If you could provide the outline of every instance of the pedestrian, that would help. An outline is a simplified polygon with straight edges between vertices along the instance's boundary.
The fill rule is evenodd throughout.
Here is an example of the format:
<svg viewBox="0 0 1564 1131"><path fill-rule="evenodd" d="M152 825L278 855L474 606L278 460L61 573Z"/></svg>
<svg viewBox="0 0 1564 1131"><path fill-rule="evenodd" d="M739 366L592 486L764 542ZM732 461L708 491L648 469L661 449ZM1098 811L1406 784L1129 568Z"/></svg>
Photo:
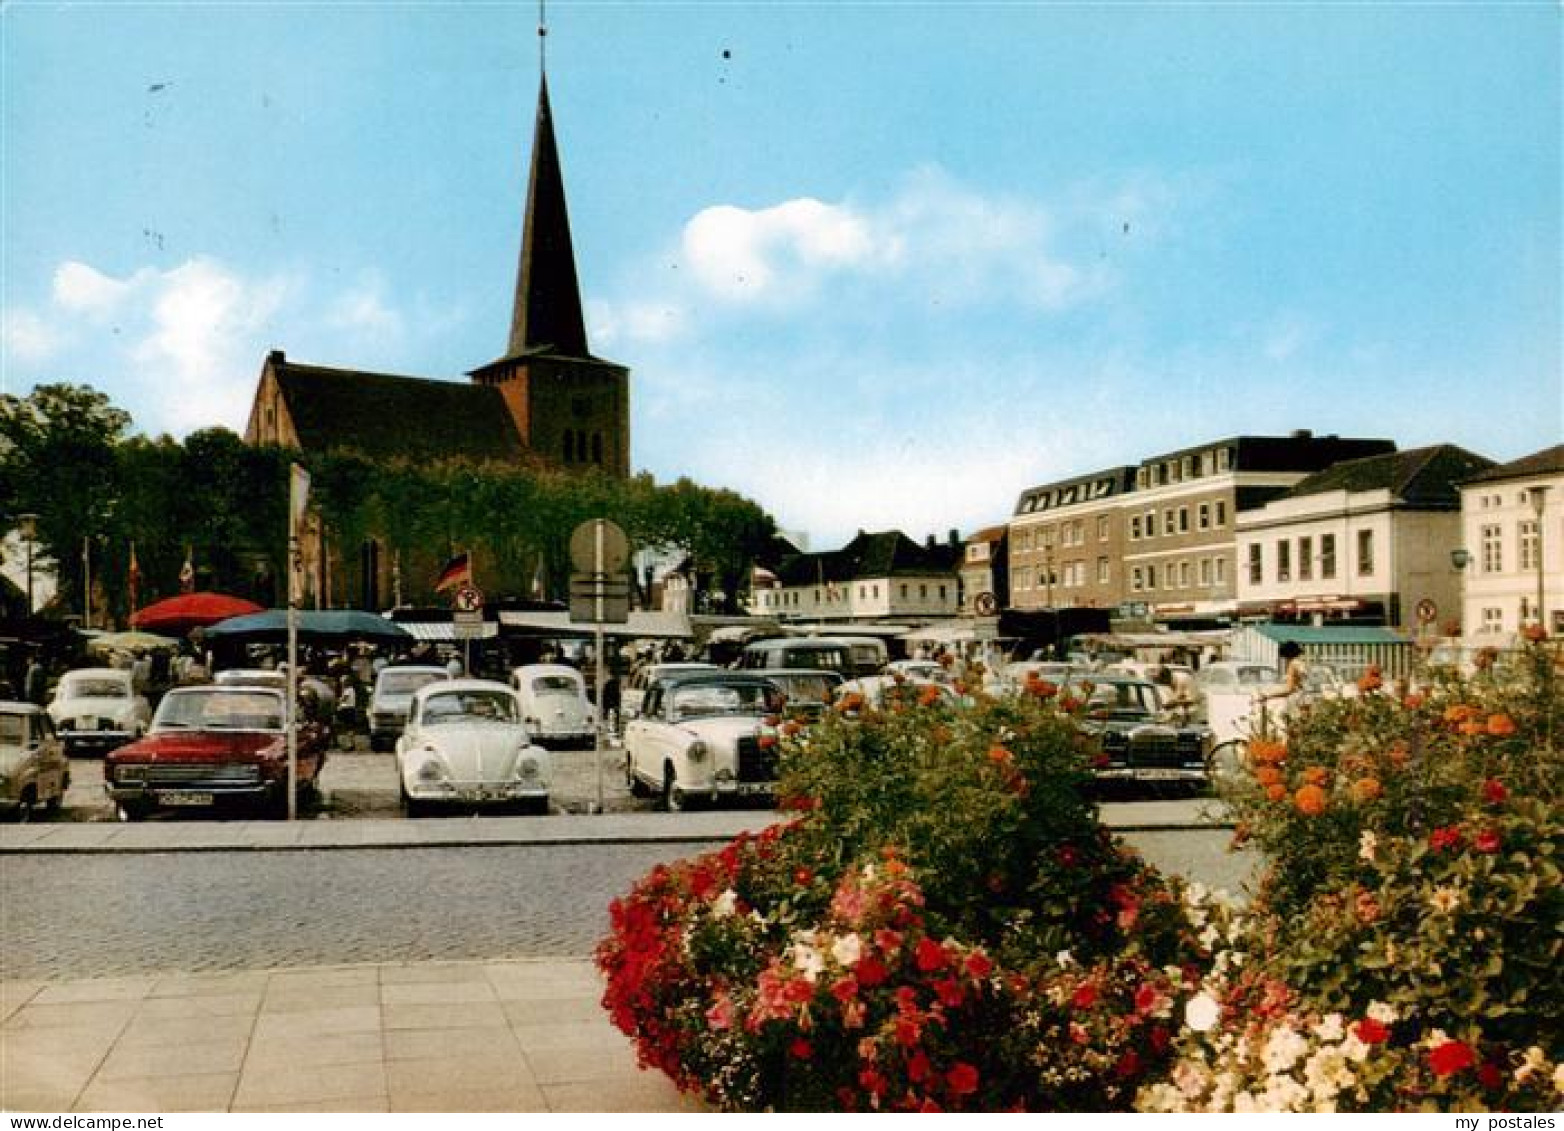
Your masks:
<svg viewBox="0 0 1564 1131"><path fill-rule="evenodd" d="M610 736L617 735L621 700L621 689L619 676L616 669L610 669L606 676L602 690L601 703L601 711L603 724Z"/></svg>
<svg viewBox="0 0 1564 1131"><path fill-rule="evenodd" d="M45 704L47 696L47 671L35 649L29 654L29 662L24 677L24 695L27 701L40 706Z"/></svg>

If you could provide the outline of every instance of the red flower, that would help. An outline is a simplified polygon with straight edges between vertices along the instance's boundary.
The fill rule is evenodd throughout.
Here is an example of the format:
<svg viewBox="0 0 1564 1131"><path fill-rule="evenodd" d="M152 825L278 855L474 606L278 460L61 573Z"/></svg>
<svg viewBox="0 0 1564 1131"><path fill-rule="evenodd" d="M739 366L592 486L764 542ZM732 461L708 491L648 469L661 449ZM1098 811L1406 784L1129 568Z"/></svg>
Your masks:
<svg viewBox="0 0 1564 1131"><path fill-rule="evenodd" d="M834 983L831 987L830 991L833 997L845 1004L855 999L858 991L858 982L853 976L846 976Z"/></svg>
<svg viewBox="0 0 1564 1131"><path fill-rule="evenodd" d="M1125 1051L1114 1066L1114 1075L1120 1079L1129 1079L1139 1074L1141 1070L1141 1062L1138 1054L1133 1048Z"/></svg>
<svg viewBox="0 0 1564 1131"><path fill-rule="evenodd" d="M1508 797L1508 790L1498 779L1487 779L1483 785L1483 797L1489 804L1502 804Z"/></svg>
<svg viewBox="0 0 1564 1131"><path fill-rule="evenodd" d="M1078 1009L1088 1009L1096 1002L1098 994L1095 986L1091 983L1082 983L1075 991L1071 999L1074 1007Z"/></svg>
<svg viewBox="0 0 1564 1131"><path fill-rule="evenodd" d="M1475 1055L1471 1047L1460 1041L1448 1040L1428 1052L1428 1061L1431 1069L1438 1077L1447 1077L1472 1065L1475 1061Z"/></svg>
<svg viewBox="0 0 1564 1131"><path fill-rule="evenodd" d="M915 960L917 968L920 972L929 973L943 969L948 963L949 957L944 947L932 939L925 937L918 943Z"/></svg>
<svg viewBox="0 0 1564 1131"><path fill-rule="evenodd" d="M934 989L940 1001L948 1008L958 1008L964 1000L964 993L960 982L954 978L945 978L934 982Z"/></svg>
<svg viewBox="0 0 1564 1131"><path fill-rule="evenodd" d="M1454 849L1460 847L1463 842L1463 838L1460 828L1452 825L1435 829L1429 838L1430 847L1437 850Z"/></svg>
<svg viewBox="0 0 1564 1131"><path fill-rule="evenodd" d="M965 1062L958 1062L946 1075L946 1081L952 1094L959 1097L972 1094L977 1090L979 1082L979 1074L975 1067Z"/></svg>
<svg viewBox="0 0 1564 1131"><path fill-rule="evenodd" d="M1479 1067L1476 1074L1479 1082L1483 1087L1492 1090L1497 1090L1503 1086L1506 1077L1500 1066L1490 1061L1485 1063Z"/></svg>
<svg viewBox="0 0 1564 1131"><path fill-rule="evenodd" d="M1166 1027L1158 1025L1152 1028L1149 1035L1150 1043L1154 1052L1161 1054L1166 1052L1171 1043L1171 1034Z"/></svg>
<svg viewBox="0 0 1564 1131"><path fill-rule="evenodd" d="M1502 836L1496 829L1485 829L1474 838L1473 846L1478 852L1488 854L1498 853L1502 847Z"/></svg>
<svg viewBox="0 0 1564 1131"><path fill-rule="evenodd" d="M861 1070L858 1078L860 1086L872 1096L878 1097L885 1092L887 1085L885 1077L874 1067L870 1066Z"/></svg>
<svg viewBox="0 0 1564 1131"><path fill-rule="evenodd" d="M1143 983L1136 992L1135 1001L1136 1012L1143 1014L1148 1013L1155 1007L1158 996L1156 988L1149 983Z"/></svg>
<svg viewBox="0 0 1564 1131"><path fill-rule="evenodd" d="M907 1077L911 1083L920 1083L929 1077L931 1069L930 1061L924 1052L920 1049L909 1058L907 1064Z"/></svg>
<svg viewBox="0 0 1564 1131"><path fill-rule="evenodd" d="M859 984L864 987L874 987L882 984L888 979L888 971L883 962L876 956L871 955L863 958L854 966L854 973Z"/></svg>
<svg viewBox="0 0 1564 1131"><path fill-rule="evenodd" d="M1353 1030L1359 1041L1365 1044L1372 1045L1387 1042L1390 1036L1389 1028L1374 1018L1365 1018L1354 1025Z"/></svg>
<svg viewBox="0 0 1564 1131"><path fill-rule="evenodd" d="M811 1044L805 1039L800 1037L794 1040L789 1047L789 1054L796 1059L805 1060L812 1060L813 1052Z"/></svg>
<svg viewBox="0 0 1564 1131"><path fill-rule="evenodd" d="M993 963L981 952L975 951L967 957L965 965L968 975L975 980L981 980L987 977L993 970Z"/></svg>
<svg viewBox="0 0 1564 1131"><path fill-rule="evenodd" d="M814 874L812 870L805 866L800 866L795 869L793 878L795 883L799 886L806 886L810 884L814 878Z"/></svg>

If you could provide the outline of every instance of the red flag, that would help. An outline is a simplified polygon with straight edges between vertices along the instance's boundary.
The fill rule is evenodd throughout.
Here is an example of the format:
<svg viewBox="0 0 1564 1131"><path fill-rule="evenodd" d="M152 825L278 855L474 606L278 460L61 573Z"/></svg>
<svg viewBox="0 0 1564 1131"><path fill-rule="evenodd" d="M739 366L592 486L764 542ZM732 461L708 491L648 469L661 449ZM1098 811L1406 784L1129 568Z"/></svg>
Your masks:
<svg viewBox="0 0 1564 1131"><path fill-rule="evenodd" d="M433 590L438 593L463 583L470 582L472 573L469 553L465 551L451 558L438 577Z"/></svg>

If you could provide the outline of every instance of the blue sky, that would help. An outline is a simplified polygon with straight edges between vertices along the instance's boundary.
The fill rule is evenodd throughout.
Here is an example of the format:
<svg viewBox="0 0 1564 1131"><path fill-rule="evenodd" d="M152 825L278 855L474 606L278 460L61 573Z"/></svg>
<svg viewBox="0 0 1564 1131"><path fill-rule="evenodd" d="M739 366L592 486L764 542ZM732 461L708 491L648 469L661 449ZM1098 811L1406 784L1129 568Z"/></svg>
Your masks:
<svg viewBox="0 0 1564 1131"><path fill-rule="evenodd" d="M1421 444L1450 441L1504 461L1558 442L1564 431L1561 347L1561 16L1558 4L549 4L548 71L593 351L632 368L634 467L743 491L823 549L860 529L901 528L914 537L1002 521L1023 488L1231 434L1313 429ZM536 4L56 4L12 2L0 9L4 69L0 201L0 389L23 395L39 381L83 381L107 391L150 434L223 424L241 431L266 350L302 361L456 379L504 350L539 76Z"/></svg>

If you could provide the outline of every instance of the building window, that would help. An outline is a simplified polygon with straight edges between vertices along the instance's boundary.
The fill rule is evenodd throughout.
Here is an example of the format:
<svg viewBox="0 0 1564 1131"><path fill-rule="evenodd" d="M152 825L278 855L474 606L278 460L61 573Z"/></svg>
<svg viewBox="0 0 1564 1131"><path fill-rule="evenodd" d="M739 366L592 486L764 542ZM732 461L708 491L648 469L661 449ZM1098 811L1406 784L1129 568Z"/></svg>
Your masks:
<svg viewBox="0 0 1564 1131"><path fill-rule="evenodd" d="M908 599L908 586L904 583L900 585L900 598L904 601Z"/></svg>
<svg viewBox="0 0 1564 1131"><path fill-rule="evenodd" d="M1215 526L1222 527L1226 525L1226 511L1227 509L1225 500L1219 500L1215 502Z"/></svg>
<svg viewBox="0 0 1564 1131"><path fill-rule="evenodd" d="M1142 569L1139 567L1133 567L1131 573L1131 588L1133 592L1142 592L1144 581Z"/></svg>
<svg viewBox="0 0 1564 1131"><path fill-rule="evenodd" d="M1189 530L1189 508L1185 506L1178 507L1178 531L1186 534Z"/></svg>
<svg viewBox="0 0 1564 1131"><path fill-rule="evenodd" d="M1263 580L1263 557L1262 546L1258 543L1251 543L1248 548L1248 566L1249 584L1259 586Z"/></svg>
<svg viewBox="0 0 1564 1131"><path fill-rule="evenodd" d="M1140 516L1136 515L1131 517L1130 526L1130 534L1129 536L1132 541L1138 541L1141 536L1141 520Z"/></svg>
<svg viewBox="0 0 1564 1131"><path fill-rule="evenodd" d="M938 586L938 596L940 601L943 602L947 599L947 587L944 583Z"/></svg>
<svg viewBox="0 0 1564 1131"><path fill-rule="evenodd" d="M1104 586L1110 582L1110 563L1108 558L1100 556L1097 560L1097 583Z"/></svg>
<svg viewBox="0 0 1564 1131"><path fill-rule="evenodd" d="M1322 579L1330 580L1336 578L1336 542L1334 534L1322 534L1320 548L1320 575Z"/></svg>
<svg viewBox="0 0 1564 1131"><path fill-rule="evenodd" d="M1190 563L1186 560L1179 563L1178 568L1179 588L1189 588L1191 583Z"/></svg>
<svg viewBox="0 0 1564 1131"><path fill-rule="evenodd" d="M1155 511L1147 511L1144 516L1144 537L1149 538L1155 537L1156 532L1156 518Z"/></svg>
<svg viewBox="0 0 1564 1131"><path fill-rule="evenodd" d="M1300 537L1298 544L1298 577L1300 581L1308 581L1313 579L1313 537Z"/></svg>
<svg viewBox="0 0 1564 1131"><path fill-rule="evenodd" d="M1157 586L1157 571L1156 566L1152 565L1146 567L1146 588L1153 591Z"/></svg>
<svg viewBox="0 0 1564 1131"><path fill-rule="evenodd" d="M1503 572L1502 531L1498 523L1481 526L1480 536L1482 572L1490 574Z"/></svg>
<svg viewBox="0 0 1564 1131"><path fill-rule="evenodd" d="M1109 538L1109 525L1110 521L1108 516L1104 515L1098 517L1096 521L1097 529L1097 540L1106 542Z"/></svg>
<svg viewBox="0 0 1564 1131"><path fill-rule="evenodd" d="M1523 571L1534 571L1538 568L1540 548L1538 523L1534 520L1524 520L1519 524L1518 557L1517 568Z"/></svg>
<svg viewBox="0 0 1564 1131"><path fill-rule="evenodd" d="M1166 508L1163 513L1163 534L1169 536L1175 533L1175 513L1172 508Z"/></svg>
<svg viewBox="0 0 1564 1131"><path fill-rule="evenodd" d="M1210 527L1210 503L1202 503L1198 505L1197 514L1197 526L1200 531L1207 531Z"/></svg>
<svg viewBox="0 0 1564 1131"><path fill-rule="evenodd" d="M1498 634L1502 632L1503 626L1503 617L1502 608L1486 607L1482 609L1480 631L1484 634Z"/></svg>
<svg viewBox="0 0 1564 1131"><path fill-rule="evenodd" d="M1276 581L1281 582L1289 582L1291 578L1291 544L1289 540L1283 539L1276 544Z"/></svg>
<svg viewBox="0 0 1564 1131"><path fill-rule="evenodd" d="M1231 448L1222 448L1217 450L1217 468L1219 472L1225 472L1231 469Z"/></svg>
<svg viewBox="0 0 1564 1131"><path fill-rule="evenodd" d="M1357 538L1357 572L1359 576L1372 576L1375 572L1373 531L1369 530L1358 531Z"/></svg>
<svg viewBox="0 0 1564 1131"><path fill-rule="evenodd" d="M1225 558L1219 557L1214 560L1214 568L1213 572L1215 585L1220 586L1225 585Z"/></svg>

